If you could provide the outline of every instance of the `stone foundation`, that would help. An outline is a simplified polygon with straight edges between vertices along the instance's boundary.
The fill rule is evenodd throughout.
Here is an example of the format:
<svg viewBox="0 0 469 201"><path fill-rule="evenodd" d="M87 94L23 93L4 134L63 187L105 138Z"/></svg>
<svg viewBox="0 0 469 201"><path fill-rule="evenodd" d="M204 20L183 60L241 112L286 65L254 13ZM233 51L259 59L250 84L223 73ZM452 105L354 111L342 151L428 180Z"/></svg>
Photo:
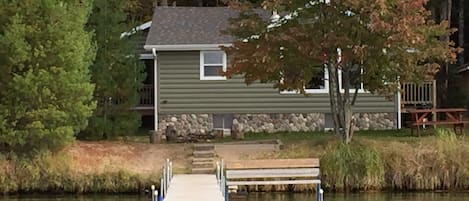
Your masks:
<svg viewBox="0 0 469 201"><path fill-rule="evenodd" d="M396 115L393 113L358 113L353 115L354 129L355 130L385 130L396 129L397 122Z"/></svg>
<svg viewBox="0 0 469 201"><path fill-rule="evenodd" d="M237 131L246 132L262 132L271 133L284 131L289 132L296 132L301 131L305 132L310 131L318 131L324 129L324 114L318 113L312 113L308 114L235 114L233 121L233 130Z"/></svg>
<svg viewBox="0 0 469 201"><path fill-rule="evenodd" d="M233 114L233 121L232 132L238 133L257 132L275 133L276 132L299 132L320 131L325 129L325 117L324 113L309 113L307 114ZM192 134L201 135L208 134L213 132L213 114L178 114L174 115L159 115L159 127L158 131L164 134L169 126L176 131L178 135L185 136ZM361 113L353 115L354 127L355 130L383 130L396 128L396 121L395 114L391 113Z"/></svg>
<svg viewBox="0 0 469 201"><path fill-rule="evenodd" d="M213 119L211 114L177 114L173 115L159 115L159 125L158 132L165 133L167 127L170 126L174 128L178 134L182 135L193 134L207 134L212 131L213 127Z"/></svg>

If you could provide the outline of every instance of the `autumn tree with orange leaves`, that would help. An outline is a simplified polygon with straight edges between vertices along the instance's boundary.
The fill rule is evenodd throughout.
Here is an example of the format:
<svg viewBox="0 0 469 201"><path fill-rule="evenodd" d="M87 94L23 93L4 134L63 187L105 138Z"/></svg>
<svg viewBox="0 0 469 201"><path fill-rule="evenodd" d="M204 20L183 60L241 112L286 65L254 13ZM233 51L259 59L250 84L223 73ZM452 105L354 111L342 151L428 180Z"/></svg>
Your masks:
<svg viewBox="0 0 469 201"><path fill-rule="evenodd" d="M426 0L336 0L326 1L314 0L310 1L300 0L265 0L262 5L266 10L279 12L280 16L273 15L268 19L248 3L233 3L234 7L240 10L240 17L230 20L230 28L225 31L238 39L232 46L224 48L231 59L230 67L226 73L229 77L238 74L243 75L247 84L257 81L274 83L275 88L305 93L305 87L318 72L325 71L328 76L326 80L330 97L331 109L335 127L334 131L347 144L351 142L353 135L352 115L358 92L362 85L367 92L385 95L393 95L399 88L399 81L421 81L424 77L433 75L439 68L439 62L454 62L457 51L451 41L439 40L451 33L447 22L436 24L430 19L430 14L425 8Z"/></svg>

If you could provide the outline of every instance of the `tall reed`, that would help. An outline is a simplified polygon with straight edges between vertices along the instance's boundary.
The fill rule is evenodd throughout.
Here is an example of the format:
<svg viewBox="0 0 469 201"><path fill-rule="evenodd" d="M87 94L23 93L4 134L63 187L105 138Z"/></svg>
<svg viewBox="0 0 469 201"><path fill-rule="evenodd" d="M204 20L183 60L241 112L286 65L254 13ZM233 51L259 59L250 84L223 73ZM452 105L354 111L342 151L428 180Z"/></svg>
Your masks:
<svg viewBox="0 0 469 201"><path fill-rule="evenodd" d="M321 164L322 176L325 187L334 190L344 191L355 190L366 190L381 189L384 184L384 163L380 156L379 152L376 150L366 146L357 144L350 145L342 144L336 145L332 145L327 147L324 154L321 159Z"/></svg>
<svg viewBox="0 0 469 201"><path fill-rule="evenodd" d="M101 173L87 174L81 174L71 169L68 157L61 155L52 155L48 153L43 153L31 159L23 159L13 158L8 160L3 157L0 158L0 193L6 194L13 193L29 193L36 192L59 193L94 193L98 192L109 193L136 193L153 184L159 184L159 171L149 175L142 175L123 170L105 172Z"/></svg>

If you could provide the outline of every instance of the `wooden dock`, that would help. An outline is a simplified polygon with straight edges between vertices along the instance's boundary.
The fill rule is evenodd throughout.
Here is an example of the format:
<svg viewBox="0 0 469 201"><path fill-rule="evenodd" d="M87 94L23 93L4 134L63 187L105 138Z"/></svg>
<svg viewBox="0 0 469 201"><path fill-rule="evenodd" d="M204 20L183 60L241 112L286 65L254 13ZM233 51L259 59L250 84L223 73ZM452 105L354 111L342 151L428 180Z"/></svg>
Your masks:
<svg viewBox="0 0 469 201"><path fill-rule="evenodd" d="M231 161L225 164L223 160L217 163L216 168L216 174L185 174L173 175L172 167L172 163L167 159L163 169L159 193L153 185L152 188L152 201L228 201L229 197L229 187L252 185L275 185L298 184L309 184L316 185L317 193L317 201L323 201L323 191L321 187L319 164L319 159L289 159L257 160Z"/></svg>
<svg viewBox="0 0 469 201"><path fill-rule="evenodd" d="M216 175L212 174L182 174L178 175L174 175L171 181L164 201L223 201L225 200L219 185L217 181Z"/></svg>

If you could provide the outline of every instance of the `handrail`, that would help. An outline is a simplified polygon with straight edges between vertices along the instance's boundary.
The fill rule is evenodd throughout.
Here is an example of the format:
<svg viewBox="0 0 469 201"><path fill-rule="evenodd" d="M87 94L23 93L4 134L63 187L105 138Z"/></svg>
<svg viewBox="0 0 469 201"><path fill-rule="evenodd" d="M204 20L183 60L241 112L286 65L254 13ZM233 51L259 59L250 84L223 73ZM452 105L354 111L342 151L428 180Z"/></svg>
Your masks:
<svg viewBox="0 0 469 201"><path fill-rule="evenodd" d="M401 97L402 101L400 102L404 105L435 105L436 103L436 80L432 80L430 81L425 81L419 84L415 83L408 82L404 83L401 83L402 96Z"/></svg>
<svg viewBox="0 0 469 201"><path fill-rule="evenodd" d="M216 173L217 181L223 196L225 199L225 201L228 201L228 196L226 184L226 178L224 174L225 168L224 160L222 159L221 161L217 161L216 166Z"/></svg>
<svg viewBox="0 0 469 201"><path fill-rule="evenodd" d="M140 98L139 103L140 106L153 106L154 104L154 86L150 84L144 84L139 90L139 94Z"/></svg>
<svg viewBox="0 0 469 201"><path fill-rule="evenodd" d="M158 199L159 201L163 201L165 198L167 194L167 192L170 186L171 181L173 177L172 162L168 159L167 158L164 164L163 164L161 181L160 182L160 191Z"/></svg>

